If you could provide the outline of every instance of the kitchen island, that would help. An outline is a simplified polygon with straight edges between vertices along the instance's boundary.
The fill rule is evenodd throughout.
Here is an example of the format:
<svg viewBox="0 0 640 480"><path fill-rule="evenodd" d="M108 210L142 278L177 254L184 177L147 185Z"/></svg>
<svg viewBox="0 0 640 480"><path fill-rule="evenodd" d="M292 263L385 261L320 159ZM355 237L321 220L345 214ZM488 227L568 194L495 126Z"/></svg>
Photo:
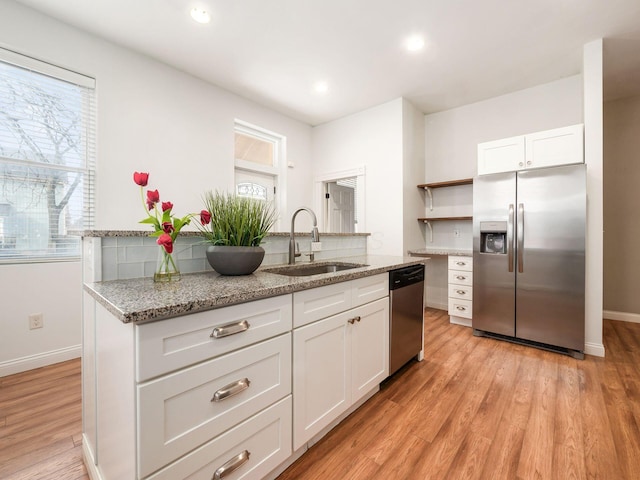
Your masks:
<svg viewBox="0 0 640 480"><path fill-rule="evenodd" d="M230 478L273 478L307 450L309 446L375 393L388 374L389 312L387 271L424 262L422 258L363 255L331 259L335 261L366 265L344 271L301 277L272 273L273 265L263 267L250 276L224 277L212 271L184 275L176 283L154 283L150 277L88 283L84 285L83 328L83 450L91 478L107 480L124 478L153 479L208 478L237 470Z"/></svg>

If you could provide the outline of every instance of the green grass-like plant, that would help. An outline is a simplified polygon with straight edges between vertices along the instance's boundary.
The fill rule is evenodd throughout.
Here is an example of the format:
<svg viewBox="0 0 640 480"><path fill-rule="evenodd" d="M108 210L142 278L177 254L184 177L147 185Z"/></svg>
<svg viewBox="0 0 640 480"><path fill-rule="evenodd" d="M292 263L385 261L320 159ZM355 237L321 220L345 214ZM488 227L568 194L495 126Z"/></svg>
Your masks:
<svg viewBox="0 0 640 480"><path fill-rule="evenodd" d="M237 246L259 246L276 220L276 213L272 203L250 198L241 197L227 193L208 191L203 196L204 205L211 217L210 224L198 226L206 242L214 245Z"/></svg>

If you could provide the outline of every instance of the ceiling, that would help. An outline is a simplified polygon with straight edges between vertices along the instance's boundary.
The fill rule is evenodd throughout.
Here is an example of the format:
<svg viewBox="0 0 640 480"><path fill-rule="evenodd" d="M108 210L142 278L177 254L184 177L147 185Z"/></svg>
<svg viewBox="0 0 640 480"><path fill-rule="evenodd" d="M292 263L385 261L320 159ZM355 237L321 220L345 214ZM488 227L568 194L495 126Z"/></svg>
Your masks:
<svg viewBox="0 0 640 480"><path fill-rule="evenodd" d="M425 113L441 111L577 74L581 71L583 44L605 37L605 96L611 98L640 94L640 0L298 0L16 0L52 17L144 54L313 126L404 96ZM404 48L405 38L414 33L422 35L426 43L422 51L410 52ZM196 24L188 14L194 6L206 9L213 19L206 25ZM329 91L320 95L312 89L317 81L326 81Z"/></svg>

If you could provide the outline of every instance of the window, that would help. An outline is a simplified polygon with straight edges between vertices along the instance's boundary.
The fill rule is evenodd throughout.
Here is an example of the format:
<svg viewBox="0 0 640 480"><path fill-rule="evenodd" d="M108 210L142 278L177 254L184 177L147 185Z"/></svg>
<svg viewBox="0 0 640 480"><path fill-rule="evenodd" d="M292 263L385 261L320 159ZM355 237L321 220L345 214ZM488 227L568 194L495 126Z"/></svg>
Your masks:
<svg viewBox="0 0 640 480"><path fill-rule="evenodd" d="M0 48L0 262L9 263L76 259L80 256L79 238L68 233L93 227L93 205L95 165L95 81L91 78Z"/></svg>
<svg viewBox="0 0 640 480"><path fill-rule="evenodd" d="M236 120L234 133L235 137L234 155L235 159L235 195L249 197L273 202L277 212L284 209L284 198L280 193L280 185L284 183L282 167L284 163L285 137L246 123ZM279 226L276 221L275 229Z"/></svg>

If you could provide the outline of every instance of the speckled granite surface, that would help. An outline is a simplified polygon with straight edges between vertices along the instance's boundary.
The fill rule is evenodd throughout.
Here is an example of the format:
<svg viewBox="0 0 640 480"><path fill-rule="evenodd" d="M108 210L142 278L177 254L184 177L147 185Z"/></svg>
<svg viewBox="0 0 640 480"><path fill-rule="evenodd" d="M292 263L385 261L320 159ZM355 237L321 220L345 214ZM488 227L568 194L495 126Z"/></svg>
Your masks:
<svg viewBox="0 0 640 480"><path fill-rule="evenodd" d="M408 252L410 255L420 257L420 256L443 255L452 255L471 256L473 253L472 249L464 249L442 248L423 248L419 249L411 250Z"/></svg>
<svg viewBox="0 0 640 480"><path fill-rule="evenodd" d="M148 237L152 231L151 229L144 231L120 230L91 230L75 231L71 233L74 235L84 237ZM346 234L336 233L326 233L320 232L321 237L324 236L342 236L346 237L361 236L370 236L370 233L350 233ZM187 231L185 230L180 232L180 236L202 236L199 232L193 231ZM284 236L289 237L291 232L271 232L266 236ZM304 236L308 236L310 232L295 232L296 237Z"/></svg>
<svg viewBox="0 0 640 480"><path fill-rule="evenodd" d="M292 277L267 272L263 269L272 269L276 266L262 267L251 275L234 277L220 275L215 272L197 273L183 275L181 281L169 283L154 283L152 278L142 278L91 283L85 284L84 288L100 303L124 323L137 323L163 319L263 298L270 297L381 273L401 267L423 263L425 259L414 257L405 257L366 255L365 256L337 258L331 260L368 265L339 272L302 277ZM323 261L315 264L327 263Z"/></svg>

